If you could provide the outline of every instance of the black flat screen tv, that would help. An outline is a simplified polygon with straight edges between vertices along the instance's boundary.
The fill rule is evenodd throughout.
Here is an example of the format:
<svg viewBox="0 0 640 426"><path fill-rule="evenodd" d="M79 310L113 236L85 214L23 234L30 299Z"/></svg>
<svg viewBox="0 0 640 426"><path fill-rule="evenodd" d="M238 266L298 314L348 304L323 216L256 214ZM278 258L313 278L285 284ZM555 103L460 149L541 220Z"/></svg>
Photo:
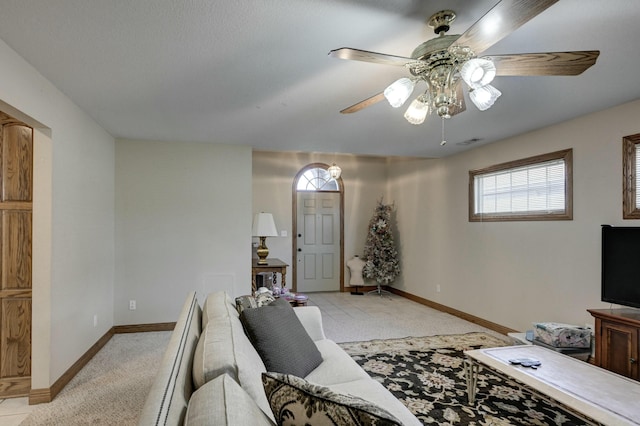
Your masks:
<svg viewBox="0 0 640 426"><path fill-rule="evenodd" d="M602 268L601 301L632 307L640 308L640 227L621 227L602 225Z"/></svg>

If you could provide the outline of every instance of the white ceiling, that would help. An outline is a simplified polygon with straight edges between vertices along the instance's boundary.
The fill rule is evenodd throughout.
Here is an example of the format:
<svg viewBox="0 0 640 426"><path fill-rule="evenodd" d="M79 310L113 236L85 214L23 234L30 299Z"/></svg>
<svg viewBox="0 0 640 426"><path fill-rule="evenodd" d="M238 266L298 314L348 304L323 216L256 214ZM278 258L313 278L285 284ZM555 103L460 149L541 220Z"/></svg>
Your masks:
<svg viewBox="0 0 640 426"><path fill-rule="evenodd" d="M332 152L392 156L442 157L470 148L464 143L474 138L482 139L474 147L640 98L638 43L640 39L640 3L636 0L562 0L487 50L486 54L521 53L575 50L601 50L597 63L582 75L570 77L497 77L493 84L504 94L491 109L480 113L469 101L465 112L446 121L446 147L440 147L441 127L440 118L431 115L423 125L413 126L403 119L403 109L393 109L384 101L354 114L342 115L338 111L379 92L391 82L407 73L403 68L330 58L327 53L334 48L349 47L408 57L418 44L436 36L424 22L433 12L452 8L458 16L448 34L461 34L493 6L496 0L21 0L0 0L0 37L115 137L155 140L212 142L250 145L260 150Z"/></svg>

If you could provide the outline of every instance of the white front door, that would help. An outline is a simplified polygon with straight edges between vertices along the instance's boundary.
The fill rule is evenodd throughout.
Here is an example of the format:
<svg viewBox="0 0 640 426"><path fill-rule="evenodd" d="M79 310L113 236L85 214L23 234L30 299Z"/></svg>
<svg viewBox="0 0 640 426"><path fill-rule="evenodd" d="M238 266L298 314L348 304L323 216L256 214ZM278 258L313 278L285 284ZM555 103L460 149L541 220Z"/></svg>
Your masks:
<svg viewBox="0 0 640 426"><path fill-rule="evenodd" d="M325 291L340 291L340 193L334 192L297 192L297 251L296 255L297 269L297 291L302 292Z"/></svg>

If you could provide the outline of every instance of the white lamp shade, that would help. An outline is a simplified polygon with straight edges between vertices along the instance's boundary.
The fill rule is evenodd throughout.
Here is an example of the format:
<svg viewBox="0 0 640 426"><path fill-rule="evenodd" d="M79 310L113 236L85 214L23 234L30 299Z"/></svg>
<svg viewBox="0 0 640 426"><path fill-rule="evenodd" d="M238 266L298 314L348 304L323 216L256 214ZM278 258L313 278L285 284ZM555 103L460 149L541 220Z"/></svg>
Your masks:
<svg viewBox="0 0 640 426"><path fill-rule="evenodd" d="M259 237L273 237L278 236L277 230L274 221L273 217L271 213L266 213L263 212L255 214L253 222L252 235Z"/></svg>
<svg viewBox="0 0 640 426"><path fill-rule="evenodd" d="M491 60L480 58L476 58L466 61L460 70L460 74L463 80L468 84L471 89L477 89L487 85L492 82L496 74L496 67Z"/></svg>
<svg viewBox="0 0 640 426"><path fill-rule="evenodd" d="M416 125L422 124L429 112L429 101L427 95L421 95L413 101L408 108L404 115L405 119L410 123Z"/></svg>
<svg viewBox="0 0 640 426"><path fill-rule="evenodd" d="M386 88L383 93L385 97L389 103L392 107L397 108L403 105L406 101L413 91L415 86L415 82L410 79L405 77L397 80Z"/></svg>
<svg viewBox="0 0 640 426"><path fill-rule="evenodd" d="M469 97L479 110L483 111L491 107L495 102L501 95L500 91L491 85L488 85L469 91Z"/></svg>

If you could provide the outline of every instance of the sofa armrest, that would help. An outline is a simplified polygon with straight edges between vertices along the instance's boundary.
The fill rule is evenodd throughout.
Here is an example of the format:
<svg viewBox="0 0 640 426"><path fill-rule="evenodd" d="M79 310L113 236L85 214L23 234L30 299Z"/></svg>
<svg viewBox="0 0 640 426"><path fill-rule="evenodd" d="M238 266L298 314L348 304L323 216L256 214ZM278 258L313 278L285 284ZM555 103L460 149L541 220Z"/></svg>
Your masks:
<svg viewBox="0 0 640 426"><path fill-rule="evenodd" d="M323 328L321 313L317 306L303 306L299 307L295 307L294 311L305 329L313 341L317 341L326 339Z"/></svg>
<svg viewBox="0 0 640 426"><path fill-rule="evenodd" d="M180 313L166 349L161 363L138 420L138 426L165 425L177 425L182 424L193 389L192 376L192 363L193 357L200 333L201 311L195 292L190 292Z"/></svg>

